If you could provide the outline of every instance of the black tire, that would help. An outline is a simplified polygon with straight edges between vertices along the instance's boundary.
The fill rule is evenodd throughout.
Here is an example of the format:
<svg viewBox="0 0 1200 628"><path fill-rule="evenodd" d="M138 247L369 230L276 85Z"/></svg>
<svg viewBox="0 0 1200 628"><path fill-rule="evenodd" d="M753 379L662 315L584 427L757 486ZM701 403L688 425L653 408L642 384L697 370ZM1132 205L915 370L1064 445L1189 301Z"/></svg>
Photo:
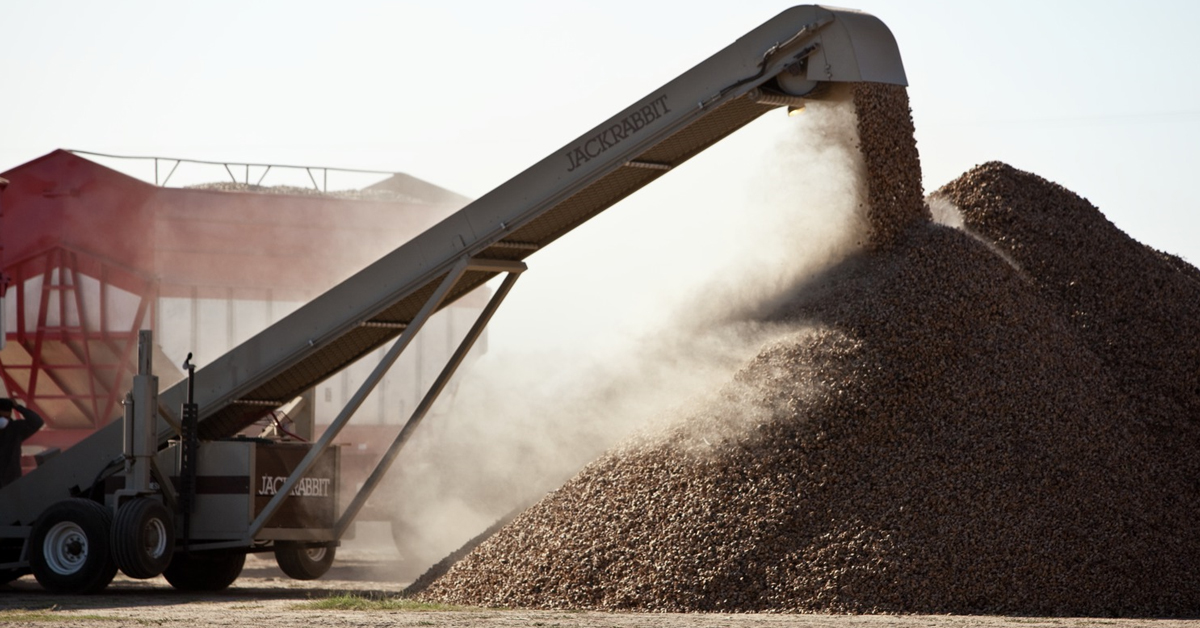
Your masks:
<svg viewBox="0 0 1200 628"><path fill-rule="evenodd" d="M110 511L98 503L85 499L68 499L54 504L41 513L33 525L30 540L30 566L35 577L42 587L52 592L82 594L94 593L102 590L111 582L118 569L111 553L110 532L112 517Z"/></svg>
<svg viewBox="0 0 1200 628"><path fill-rule="evenodd" d="M120 570L133 579L148 579L162 574L170 563L175 544L174 520L170 511L160 502L152 498L138 497L121 505L113 522L111 539L114 557Z"/></svg>
<svg viewBox="0 0 1200 628"><path fill-rule="evenodd" d="M246 556L244 552L230 551L215 551L190 553L181 551L175 553L162 575L174 588L184 591L217 591L225 589L237 579L243 568Z"/></svg>
<svg viewBox="0 0 1200 628"><path fill-rule="evenodd" d="M313 580L321 577L330 569L335 557L335 546L320 546L312 547L294 543L276 543L274 551L277 564L284 573L293 579L302 580Z"/></svg>

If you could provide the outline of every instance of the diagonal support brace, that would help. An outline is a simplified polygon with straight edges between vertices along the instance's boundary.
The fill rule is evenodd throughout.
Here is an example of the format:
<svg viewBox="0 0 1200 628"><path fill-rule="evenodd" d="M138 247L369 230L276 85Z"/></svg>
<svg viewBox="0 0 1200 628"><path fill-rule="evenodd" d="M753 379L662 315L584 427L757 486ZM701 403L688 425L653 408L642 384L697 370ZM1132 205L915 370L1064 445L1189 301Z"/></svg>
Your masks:
<svg viewBox="0 0 1200 628"><path fill-rule="evenodd" d="M455 285L471 265L471 258L463 257L448 273L433 294L406 328L335 419L309 451L248 528L243 539L246 545L252 544L255 537L276 512L284 500L330 445L422 327L437 310Z"/></svg>
<svg viewBox="0 0 1200 628"><path fill-rule="evenodd" d="M505 269L508 273L499 289L492 297L420 403L347 508L334 526L334 538L340 540L373 492L382 480L412 433L421 422L483 332L491 318L511 289L526 266L522 263L517 266L510 266Z"/></svg>

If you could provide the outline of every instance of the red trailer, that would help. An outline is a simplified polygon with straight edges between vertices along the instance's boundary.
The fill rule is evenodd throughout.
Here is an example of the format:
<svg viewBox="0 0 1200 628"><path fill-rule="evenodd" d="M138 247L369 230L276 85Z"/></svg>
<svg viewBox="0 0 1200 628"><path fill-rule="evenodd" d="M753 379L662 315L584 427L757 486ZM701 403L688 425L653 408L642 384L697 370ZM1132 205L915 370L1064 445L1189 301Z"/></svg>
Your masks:
<svg viewBox="0 0 1200 628"><path fill-rule="evenodd" d="M154 364L164 388L183 377L177 367L190 351L202 366L468 203L469 199L406 175L379 173L381 180L365 189L331 194L318 189L268 188L256 184L282 167L250 164L223 164L232 182L188 188L167 187L129 176L74 151L57 150L0 174L11 183L0 196L0 269L4 276L4 341L0 356L0 378L7 393L46 417L48 427L28 442L27 454L70 446L121 415L120 403L135 374L138 329L153 329L157 343ZM363 411L380 415L358 422L360 433L348 431L341 439L355 444L354 451L370 454L371 443L391 441L368 432L398 430L402 413L420 399L419 388L437 373L423 373L422 360L440 365L455 342L442 342L437 332L424 339L410 365L402 364ZM455 304L443 317L441 335L458 338L486 301L486 295L474 295ZM321 406L339 407L345 386L333 380L309 398L301 414L321 422ZM155 173L190 163L185 160L154 158ZM314 188L332 170L307 168ZM311 435L311 423L294 429ZM339 377L355 378L351 368Z"/></svg>

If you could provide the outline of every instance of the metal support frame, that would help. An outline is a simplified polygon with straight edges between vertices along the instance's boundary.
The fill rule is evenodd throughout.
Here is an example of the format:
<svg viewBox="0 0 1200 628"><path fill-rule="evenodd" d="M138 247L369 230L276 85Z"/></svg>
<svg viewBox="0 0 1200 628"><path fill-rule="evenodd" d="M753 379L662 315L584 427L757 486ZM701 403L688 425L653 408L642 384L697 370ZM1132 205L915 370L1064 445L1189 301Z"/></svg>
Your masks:
<svg viewBox="0 0 1200 628"><path fill-rule="evenodd" d="M399 435L341 517L334 528L334 540L339 539L379 482L415 427L425 415L478 338L503 299L511 289L518 275L528 267L522 262L464 257L455 264L417 314L405 327L401 334L337 416L250 525L241 543L248 546L270 520L296 485L328 448L353 415L394 364L400 355L435 312L464 274L470 270L509 273L501 287L492 298Z"/></svg>
<svg viewBox="0 0 1200 628"><path fill-rule="evenodd" d="M58 247L12 263L10 267L15 277L11 278L16 306L14 342L30 355L29 363L4 363L0 375L8 389L52 422L59 413L45 408L44 403L67 401L94 429L103 426L116 413L126 388L121 383L130 381L137 370L130 364L137 341L137 332L152 313L155 289L153 282L108 260L67 247ZM127 328L111 329L107 316L110 283L140 296L136 311ZM100 299L93 314L100 323L94 328L86 323L91 318L78 281L85 275L99 281ZM48 340L63 342L66 352L53 359L44 356L43 347ZM93 354L92 342L102 344L116 360L104 360ZM82 385L63 379L71 371L85 371L88 375ZM42 280L41 291L28 295L27 283L36 279ZM44 377L61 392L48 392L38 381ZM57 307L51 312L50 294L56 294ZM51 313L58 318L58 325L49 324ZM23 382L12 374L28 372Z"/></svg>
<svg viewBox="0 0 1200 628"><path fill-rule="evenodd" d="M245 172L241 182L248 185L251 177L251 168L263 168L262 174L257 178L255 185L261 185L263 180L272 169L295 171L303 170L308 176L317 192L328 193L328 175L331 171L337 173L351 173L394 176L395 172L389 171L318 166L305 166L293 165L201 160L158 156L146 156L118 155L74 149L66 149L71 153L85 156L138 161L151 161L153 165L154 183L155 187L167 187L168 182L181 164L193 164L222 166L235 184L239 183L239 177L232 171L235 166ZM171 162L171 168L160 181L160 161L165 165ZM322 182L318 184L313 171L322 171Z"/></svg>
<svg viewBox="0 0 1200 628"><path fill-rule="evenodd" d="M520 268L509 271L502 284L481 313L472 327L400 432L334 526L335 539L340 539L383 478L415 429L423 419L475 344L493 315L525 268Z"/></svg>
<svg viewBox="0 0 1200 628"><path fill-rule="evenodd" d="M463 257L450 270L434 292L411 321L333 421L250 525L242 540L249 545L278 509L294 487L329 447L333 441L419 331L438 309L455 285L472 266L470 257Z"/></svg>

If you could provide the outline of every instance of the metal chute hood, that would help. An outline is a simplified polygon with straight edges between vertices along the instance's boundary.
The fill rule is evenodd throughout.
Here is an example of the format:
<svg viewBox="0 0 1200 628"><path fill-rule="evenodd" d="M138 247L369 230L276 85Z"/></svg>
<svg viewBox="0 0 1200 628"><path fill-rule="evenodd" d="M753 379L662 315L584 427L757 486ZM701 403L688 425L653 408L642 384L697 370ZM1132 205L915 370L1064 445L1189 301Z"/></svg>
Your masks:
<svg viewBox="0 0 1200 628"><path fill-rule="evenodd" d="M907 80L896 40L886 25L873 15L854 10L819 7L813 7L818 12L827 12L834 16L834 21L817 35L818 47L809 60L809 79L839 82L873 82L908 86ZM810 7L796 7L790 11L801 11Z"/></svg>

